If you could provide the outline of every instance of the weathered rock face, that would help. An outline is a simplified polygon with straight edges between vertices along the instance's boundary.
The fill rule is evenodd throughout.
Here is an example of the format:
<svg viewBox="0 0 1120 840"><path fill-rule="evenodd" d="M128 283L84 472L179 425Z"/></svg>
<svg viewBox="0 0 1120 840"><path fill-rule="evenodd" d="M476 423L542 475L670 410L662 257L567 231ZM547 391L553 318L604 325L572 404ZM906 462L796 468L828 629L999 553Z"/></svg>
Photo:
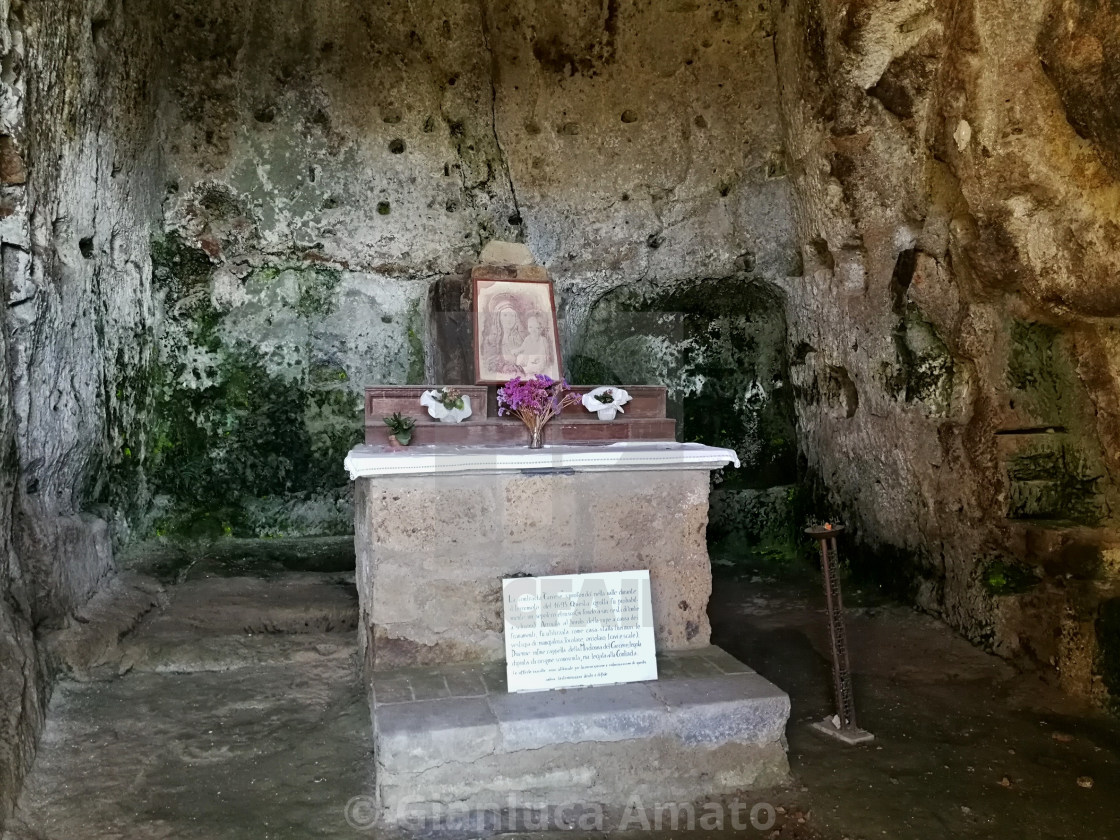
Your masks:
<svg viewBox="0 0 1120 840"><path fill-rule="evenodd" d="M1099 605L1117 592L1116 546L1117 358L1114 333L1120 260L1120 185L1115 168L1118 119L1114 46L1120 34L1120 12L1097 2L867 2L836 4L789 0L778 11L778 69L806 272L786 285L802 448L835 502L884 561L879 571L906 584L922 604L998 651L1056 665L1070 689L1095 693L1093 623ZM1120 675L1103 675L1115 691Z"/></svg>
<svg viewBox="0 0 1120 840"><path fill-rule="evenodd" d="M116 0L0 0L4 62L0 108L0 200L8 351L0 407L0 452L9 466L0 493L0 639L5 655L0 694L0 781L6 797L28 758L48 681L29 628L60 625L113 575L112 547L160 534L268 536L339 533L352 522L340 456L361 433L359 389L367 383L419 382L432 377L431 311L444 305L455 319L454 288L487 240L525 241L558 280L565 340L573 338L599 296L630 283L665 294L700 283L775 281L798 264L783 155L768 9L714 0L666 9L596 3L391 2L373 10L363 3L149 0L126 6Z"/></svg>
<svg viewBox="0 0 1120 840"><path fill-rule="evenodd" d="M571 351L582 322L601 294L640 281L653 293L702 281L717 289L724 278L770 281L791 271L798 261L782 152L768 12L753 4L708 2L663 9L584 2L507 4L458 0L383 3L375 12L353 2L168 2L160 120L169 184L153 255L162 313L158 355L148 376L157 397L145 462L156 506L140 527L146 532L268 536L346 533L352 521L340 460L360 432L360 388L369 383L417 383L439 376L468 382L473 374L431 356L432 334L459 316L461 280L487 241L524 241L557 282L566 350Z"/></svg>
<svg viewBox="0 0 1120 840"><path fill-rule="evenodd" d="M145 0L125 6L116 0L0 0L0 231L7 351L0 370L0 817L31 750L49 680L30 628L58 626L113 574L112 546L162 533L268 536L344 533L352 519L340 456L360 434L362 385L470 377L461 361L433 358L434 336L461 333L466 271L491 238L524 242L555 279L569 364L633 362L604 342L618 317L672 311L675 321L628 332L647 370L680 379L681 418L703 426L744 387L743 410L716 429L771 477L712 502L729 529L763 540L790 529L791 411L796 410L797 451L862 544L873 572L999 653L1057 666L1070 690L1120 697L1120 536L1116 518L1120 454L1120 184L1120 10L1098 0L867 0L632 4L391 0L375 9L349 0Z"/></svg>
<svg viewBox="0 0 1120 840"><path fill-rule="evenodd" d="M6 354L0 354L0 664L0 804L0 826L14 805L22 775L30 765L35 737L42 723L44 680L32 635L31 608L20 559L13 549L12 528L15 504L15 479L18 473L15 452L15 418L11 402L11 377ZM0 325L6 347L8 339L6 325Z"/></svg>
<svg viewBox="0 0 1120 840"><path fill-rule="evenodd" d="M52 1L27 3L0 2L0 45L4 69L0 83L0 233L3 270L5 355L0 369L0 823L13 802L20 778L30 761L48 691L49 669L32 633L62 624L113 572L108 523L89 511L105 492L108 469L128 452L127 430L145 410L143 393L128 386L128 376L148 355L153 312L147 253L148 225L158 209L160 182L154 168L154 101L147 77L155 15L145 2L131 8L127 20L118 3Z"/></svg>

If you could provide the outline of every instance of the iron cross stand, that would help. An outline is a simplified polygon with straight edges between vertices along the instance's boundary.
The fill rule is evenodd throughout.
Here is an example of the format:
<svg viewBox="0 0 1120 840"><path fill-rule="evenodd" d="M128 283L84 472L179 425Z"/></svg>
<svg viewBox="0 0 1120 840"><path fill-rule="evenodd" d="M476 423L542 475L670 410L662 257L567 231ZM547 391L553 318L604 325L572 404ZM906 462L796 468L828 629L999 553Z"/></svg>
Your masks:
<svg viewBox="0 0 1120 840"><path fill-rule="evenodd" d="M836 536L844 531L842 526L825 525L807 528L805 532L819 541L821 556L822 573L826 597L831 647L833 680L837 715L812 724L812 728L825 735L853 745L871 741L875 736L857 726L841 591L837 570L837 549Z"/></svg>

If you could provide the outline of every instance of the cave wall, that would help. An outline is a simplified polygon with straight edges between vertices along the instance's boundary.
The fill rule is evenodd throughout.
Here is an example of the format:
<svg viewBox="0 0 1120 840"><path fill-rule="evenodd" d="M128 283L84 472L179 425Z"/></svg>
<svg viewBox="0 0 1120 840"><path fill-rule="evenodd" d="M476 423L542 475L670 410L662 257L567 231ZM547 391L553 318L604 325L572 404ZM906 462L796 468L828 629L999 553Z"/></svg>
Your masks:
<svg viewBox="0 0 1120 840"><path fill-rule="evenodd" d="M834 505L856 528L859 547L854 560L1001 654L1056 667L1068 689L1101 698L1110 680L1095 633L1102 607L1117 594L1117 353L1115 325L1120 279L1120 185L1116 160L1118 11L1096 0L993 2L785 0L777 11L778 78L806 272L786 284L801 446Z"/></svg>
<svg viewBox="0 0 1120 840"><path fill-rule="evenodd" d="M12 378L6 351L0 358L0 827L12 809L22 776L29 765L35 738L42 721L41 671L32 633L30 606L19 558L12 543L17 469L16 422L12 401ZM6 220L11 217L14 203L22 199L26 177L22 159L16 153L9 134L7 140L0 140L0 188ZM10 84L0 89L0 118L6 130L17 124L20 116L17 95ZM16 57L10 8L0 6L0 46L4 59L10 62ZM5 318L0 324L0 333L6 350L9 342L8 325ZM3 289L7 300L10 294L5 263Z"/></svg>
<svg viewBox="0 0 1120 840"><path fill-rule="evenodd" d="M44 632L64 625L114 573L110 532L111 507L96 504L107 499L108 475L126 456L128 430L146 411L144 394L129 387L129 375L151 351L152 304L147 231L157 215L161 190L154 143L155 101L149 79L156 12L143 3L129 5L128 19L119 0L42 0L34 3L6 0L0 4L0 248L3 270L5 355L0 367L0 736L0 823L13 803L21 776L30 762L53 670L40 641ZM121 492L142 495L142 488L121 486Z"/></svg>
<svg viewBox="0 0 1120 840"><path fill-rule="evenodd" d="M649 3L392 0L375 8L355 0L141 0L17 0L0 1L0 256L6 302L0 380L0 818L11 801L41 721L51 673L34 635L61 625L114 573L113 548L162 535L273 537L346 533L352 515L340 457L360 435L362 385L426 381L435 372L431 327L490 238L524 241L556 281L567 360L589 376L631 360L616 353L615 318L670 319L641 334L643 371L669 379L685 420L710 382L743 384L743 413L717 429L768 477L761 485L723 488L728 528L781 521L750 538L783 540L795 492L789 408L795 409L797 448L831 510L854 527L851 563L1005 656L1056 667L1070 691L1120 697L1120 551L1114 476L1120 451L1120 235L1119 12L1096 0L893 0Z"/></svg>
<svg viewBox="0 0 1120 840"><path fill-rule="evenodd" d="M767 7L713 1L658 10L643 4L550 4L390 3L375 10L357 2L263 3L91 0L0 1L0 234L6 304L0 406L0 646L0 818L30 760L54 670L42 638L79 621L84 604L114 576L119 549L161 534L270 537L348 532L352 518L340 457L361 432L360 388L369 382L417 382L432 375L429 294L444 281L459 283L491 237L526 241L556 279L566 341L575 336L597 299L626 285L654 295L722 283L771 283L798 264L782 148Z"/></svg>
<svg viewBox="0 0 1120 840"><path fill-rule="evenodd" d="M785 171L768 6L755 3L517 3L434 0L369 4L347 0L168 2L169 21L160 39L166 81L159 116L169 182L154 251L160 353L148 376L158 397L146 463L155 505L144 526L149 534L267 537L348 533L352 517L341 457L360 436L361 388L368 383L421 383L444 369L432 353L431 287L451 290L450 310L464 303L456 292L487 240L524 241L557 283L564 347L571 354L588 313L601 296L626 284L654 292L730 278L770 282L794 270L799 261ZM283 442L262 459L259 450L274 438Z"/></svg>

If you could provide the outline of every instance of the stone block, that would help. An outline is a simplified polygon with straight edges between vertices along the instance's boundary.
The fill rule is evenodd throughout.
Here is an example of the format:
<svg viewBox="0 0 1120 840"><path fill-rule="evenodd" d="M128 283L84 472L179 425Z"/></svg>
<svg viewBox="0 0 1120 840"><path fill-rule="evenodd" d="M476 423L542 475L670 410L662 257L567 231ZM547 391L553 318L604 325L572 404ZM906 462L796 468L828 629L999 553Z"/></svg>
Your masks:
<svg viewBox="0 0 1120 840"><path fill-rule="evenodd" d="M487 265L529 266L537 262L528 247L523 244L507 242L498 240L491 240L483 248L479 256L479 264Z"/></svg>
<svg viewBox="0 0 1120 840"><path fill-rule="evenodd" d="M420 701L431 700L449 697L451 693L446 680L441 673L436 672L417 675L410 682L415 700Z"/></svg>
<svg viewBox="0 0 1120 840"><path fill-rule="evenodd" d="M484 679L483 669L475 667L458 667L450 666L442 669L445 681L452 696L483 696L489 692Z"/></svg>
<svg viewBox="0 0 1120 840"><path fill-rule="evenodd" d="M375 753L379 767L392 768L392 773L413 773L444 764L466 765L498 749L501 738L497 719L484 698L445 698L377 706L374 715Z"/></svg>
<svg viewBox="0 0 1120 840"><path fill-rule="evenodd" d="M381 670L416 665L424 666L443 663L495 661L500 658L505 648L501 631L471 630L470 634L434 633L426 628L407 625L388 627L371 623L365 627L369 642L363 650L367 669Z"/></svg>
<svg viewBox="0 0 1120 840"><path fill-rule="evenodd" d="M513 694L495 694L490 697L490 706L498 720L505 750L533 750L559 743L575 743L587 741L611 742L651 736L658 733L665 710L644 683L601 686L596 691L569 690Z"/></svg>
<svg viewBox="0 0 1120 840"><path fill-rule="evenodd" d="M407 702L416 699L412 691L410 680L404 676L394 676L392 672L386 672L382 675L378 675L370 682L370 696L375 706L393 703Z"/></svg>
<svg viewBox="0 0 1120 840"><path fill-rule="evenodd" d="M433 479L408 477L383 482L365 498L370 525L370 537L375 545L429 554L455 552L468 545L484 544L493 537L497 522L498 509L492 487L483 482L466 482L456 476Z"/></svg>
<svg viewBox="0 0 1120 840"><path fill-rule="evenodd" d="M683 744L764 743L781 738L790 709L788 696L763 677L754 673L661 681L651 684L651 691L667 711L666 726Z"/></svg>
<svg viewBox="0 0 1120 840"><path fill-rule="evenodd" d="M377 669L446 662L494 661L504 657L501 578L521 574L534 576L646 569L650 572L656 638L659 651L707 647L711 632L705 609L711 592L710 566L703 535L707 516L707 469L592 473L495 474L362 478L355 496L357 583L362 610L362 644L368 666Z"/></svg>
<svg viewBox="0 0 1120 840"><path fill-rule="evenodd" d="M549 548L568 548L584 541L576 525L580 510L579 499L574 490L576 476L557 476L539 475L512 478L505 483L503 528L505 542L510 545L539 544L542 534L550 534Z"/></svg>
<svg viewBox="0 0 1120 840"><path fill-rule="evenodd" d="M565 802L616 814L637 795L651 807L657 802L690 802L769 787L789 781L783 735L790 709L788 695L716 647L659 656L659 681L509 695L497 678L498 666L441 666L430 669L404 669L373 676L374 693L381 698L383 685L426 684L441 674L447 687L460 686L471 694L424 701L374 702L376 791L384 822L398 825L453 808L461 815L513 808L529 810ZM716 661L734 673L703 677L686 676L692 666L705 665L714 671ZM484 695L477 695L479 679L489 687Z"/></svg>
<svg viewBox="0 0 1120 840"><path fill-rule="evenodd" d="M754 671L719 647L711 646L697 655L709 662L725 674L754 673ZM690 657L679 657L684 661Z"/></svg>

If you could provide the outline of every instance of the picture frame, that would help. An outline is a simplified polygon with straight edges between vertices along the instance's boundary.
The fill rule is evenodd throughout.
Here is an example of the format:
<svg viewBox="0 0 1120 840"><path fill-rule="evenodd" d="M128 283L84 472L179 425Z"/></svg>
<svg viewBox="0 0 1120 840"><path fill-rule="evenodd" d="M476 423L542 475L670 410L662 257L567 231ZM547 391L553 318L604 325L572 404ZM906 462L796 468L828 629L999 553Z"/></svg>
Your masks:
<svg viewBox="0 0 1120 840"><path fill-rule="evenodd" d="M558 326L553 285L549 280L501 279L482 276L472 278L473 306L473 343L476 385L503 384L518 376L531 376L542 373L556 380L563 378Z"/></svg>

